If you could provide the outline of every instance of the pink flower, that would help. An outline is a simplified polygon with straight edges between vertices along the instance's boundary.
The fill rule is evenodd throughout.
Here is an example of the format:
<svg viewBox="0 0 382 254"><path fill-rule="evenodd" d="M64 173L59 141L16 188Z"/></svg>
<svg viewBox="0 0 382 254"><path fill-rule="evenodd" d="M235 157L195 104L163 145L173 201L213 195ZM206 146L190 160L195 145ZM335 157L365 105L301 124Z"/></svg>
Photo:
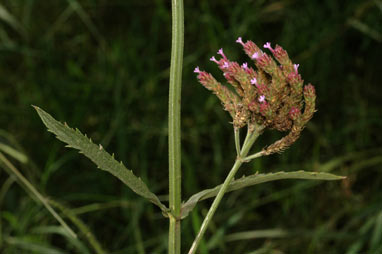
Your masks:
<svg viewBox="0 0 382 254"><path fill-rule="evenodd" d="M258 101L262 103L263 102L265 102L265 96L263 95L261 95L258 100Z"/></svg>
<svg viewBox="0 0 382 254"><path fill-rule="evenodd" d="M242 46L246 45L244 44L241 37L238 37L237 41L236 39L236 42L241 44Z"/></svg>
<svg viewBox="0 0 382 254"><path fill-rule="evenodd" d="M229 63L228 62L224 62L223 66L221 67L225 68L229 68Z"/></svg>
<svg viewBox="0 0 382 254"><path fill-rule="evenodd" d="M257 85L257 80L254 76L254 78L250 80L250 83L253 85Z"/></svg>
<svg viewBox="0 0 382 254"><path fill-rule="evenodd" d="M198 66L194 69L194 73L198 73L199 75L200 71L200 70Z"/></svg>
<svg viewBox="0 0 382 254"><path fill-rule="evenodd" d="M296 73L298 72L298 70L299 64L294 64L293 66Z"/></svg>
<svg viewBox="0 0 382 254"><path fill-rule="evenodd" d="M218 64L219 63L213 55L210 59L210 61L212 61Z"/></svg>
<svg viewBox="0 0 382 254"><path fill-rule="evenodd" d="M245 70L249 69L248 68L248 64L247 63L243 63L241 67Z"/></svg>
<svg viewBox="0 0 382 254"><path fill-rule="evenodd" d="M251 57L251 59L258 59L260 57L258 52L255 52Z"/></svg>
<svg viewBox="0 0 382 254"><path fill-rule="evenodd" d="M220 55L225 59L227 59L224 53L222 48L218 50L220 51L216 52Z"/></svg>
<svg viewBox="0 0 382 254"><path fill-rule="evenodd" d="M272 47L271 48L271 44L272 43L268 42L262 46L265 48L268 48L272 53L274 51Z"/></svg>

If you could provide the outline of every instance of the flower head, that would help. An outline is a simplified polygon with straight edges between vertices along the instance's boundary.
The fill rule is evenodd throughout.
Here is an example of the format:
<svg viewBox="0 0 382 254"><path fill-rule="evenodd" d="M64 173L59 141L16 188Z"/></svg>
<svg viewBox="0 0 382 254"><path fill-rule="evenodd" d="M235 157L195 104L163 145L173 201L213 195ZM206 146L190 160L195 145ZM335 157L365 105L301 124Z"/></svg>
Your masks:
<svg viewBox="0 0 382 254"><path fill-rule="evenodd" d="M236 42L242 45L245 52L255 63L256 69L251 68L247 63L239 64L228 59L221 48L217 53L223 57L218 60L213 56L209 59L216 63L223 72L225 79L234 89L229 89L224 85L215 80L211 74L200 70L197 66L193 72L198 73L198 80L208 89L218 96L224 105L224 109L228 111L232 117L235 128L240 128L248 124L248 128L254 128L255 124L281 131L290 131L285 137L264 149L263 152L267 155L273 153L282 151L296 141L306 124L311 118L315 111L315 103L316 95L314 87L310 84L305 86L303 80L298 72L299 64L292 63L286 51L277 44L273 50L270 42L265 43L263 47L270 50L272 54L264 53L256 44L251 41L246 41L245 44L240 36Z"/></svg>

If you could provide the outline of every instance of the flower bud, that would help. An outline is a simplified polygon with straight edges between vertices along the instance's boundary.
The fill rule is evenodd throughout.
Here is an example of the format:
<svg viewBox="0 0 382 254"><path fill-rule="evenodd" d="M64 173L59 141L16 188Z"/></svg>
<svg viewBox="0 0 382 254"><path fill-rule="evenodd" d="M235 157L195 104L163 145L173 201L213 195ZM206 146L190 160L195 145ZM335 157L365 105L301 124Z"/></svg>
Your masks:
<svg viewBox="0 0 382 254"><path fill-rule="evenodd" d="M243 47L246 54L247 54L251 59L253 55L254 55L257 51L259 55L262 52L258 46L253 42L251 41L246 41L248 42L244 43Z"/></svg>
<svg viewBox="0 0 382 254"><path fill-rule="evenodd" d="M290 119L295 120L300 117L301 113L300 109L296 107L292 107L289 112L289 115Z"/></svg>
<svg viewBox="0 0 382 254"><path fill-rule="evenodd" d="M314 98L315 100L316 95L314 86L310 84L309 84L305 86L304 89L304 97L307 99L309 99Z"/></svg>
<svg viewBox="0 0 382 254"><path fill-rule="evenodd" d="M277 70L277 66L274 60L268 55L264 53L259 57L255 60L258 60L256 61L260 68L261 68L266 72L269 74L275 73Z"/></svg>
<svg viewBox="0 0 382 254"><path fill-rule="evenodd" d="M277 45L276 46L272 53L273 53L274 56L281 65L291 66L292 64L291 60L289 58L288 54L281 46Z"/></svg>
<svg viewBox="0 0 382 254"><path fill-rule="evenodd" d="M264 103L260 104L260 114L267 118L271 118L272 114L272 110L268 102L262 102Z"/></svg>

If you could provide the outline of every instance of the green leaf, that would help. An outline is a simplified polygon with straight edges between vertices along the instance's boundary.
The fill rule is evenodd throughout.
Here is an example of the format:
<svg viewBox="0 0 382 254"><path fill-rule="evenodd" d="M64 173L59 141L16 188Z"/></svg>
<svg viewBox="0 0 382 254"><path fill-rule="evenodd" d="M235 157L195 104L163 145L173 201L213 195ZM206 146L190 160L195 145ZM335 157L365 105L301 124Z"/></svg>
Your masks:
<svg viewBox="0 0 382 254"><path fill-rule="evenodd" d="M346 178L346 177L334 175L329 173L319 172L293 171L295 172L282 172L263 174L256 174L249 176L245 177L232 181L228 188L227 192L236 190L250 186L262 183L284 179L298 179L321 180L338 180ZM189 200L182 205L182 218L188 217L186 216L191 212L198 202L210 198L215 197L220 189L222 185L219 185L214 188L204 190L195 194L189 198Z"/></svg>
<svg viewBox="0 0 382 254"><path fill-rule="evenodd" d="M134 175L132 171L127 169L122 163L115 160L113 156L106 152L101 145L95 145L87 136L82 134L78 129L75 130L71 128L66 124L63 124L57 121L49 114L38 107L34 106L37 112L49 131L55 134L57 138L67 144L67 146L72 148L77 149L97 165L101 169L106 171L117 177L131 189L139 195L144 197L157 206L165 213L168 211L167 207L161 203L156 195L150 191L145 183L139 178Z"/></svg>

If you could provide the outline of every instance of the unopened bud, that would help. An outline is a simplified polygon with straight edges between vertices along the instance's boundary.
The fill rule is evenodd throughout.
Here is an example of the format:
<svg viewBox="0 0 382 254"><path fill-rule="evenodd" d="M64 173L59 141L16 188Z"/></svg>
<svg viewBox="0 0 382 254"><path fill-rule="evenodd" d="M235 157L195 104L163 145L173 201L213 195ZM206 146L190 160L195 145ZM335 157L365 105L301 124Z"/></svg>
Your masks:
<svg viewBox="0 0 382 254"><path fill-rule="evenodd" d="M313 85L309 84L304 87L304 97L307 99L315 99L316 95L315 89Z"/></svg>
<svg viewBox="0 0 382 254"><path fill-rule="evenodd" d="M265 117L269 117L267 118L271 117L272 113L271 107L270 106L268 102L262 102L264 103L260 104L260 110L259 110L261 114Z"/></svg>
<svg viewBox="0 0 382 254"><path fill-rule="evenodd" d="M300 117L301 113L300 109L299 109L296 107L292 107L289 112L289 115L290 119L295 120Z"/></svg>
<svg viewBox="0 0 382 254"><path fill-rule="evenodd" d="M274 56L280 64L288 66L292 64L291 60L289 58L288 54L281 46L277 45L276 46L273 52L272 52Z"/></svg>
<svg viewBox="0 0 382 254"><path fill-rule="evenodd" d="M259 57L256 59L259 66L261 68L269 74L276 72L277 66L273 59L268 55L264 53Z"/></svg>

